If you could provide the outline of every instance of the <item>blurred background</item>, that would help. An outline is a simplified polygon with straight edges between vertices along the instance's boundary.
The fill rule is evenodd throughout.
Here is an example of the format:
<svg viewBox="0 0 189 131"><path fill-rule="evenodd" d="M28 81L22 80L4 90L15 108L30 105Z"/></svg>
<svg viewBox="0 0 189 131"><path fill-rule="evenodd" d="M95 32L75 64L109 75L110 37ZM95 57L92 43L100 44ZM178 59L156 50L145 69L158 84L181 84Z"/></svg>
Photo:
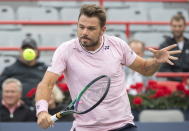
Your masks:
<svg viewBox="0 0 189 131"><path fill-rule="evenodd" d="M20 55L21 48L25 39L33 39L37 45L36 49L41 53L37 59L45 65L44 69L50 64L54 50L62 43L71 39L76 38L77 22L80 7L84 4L95 4L103 6L107 12L107 27L106 34L117 36L129 43L133 40L138 40L144 44L143 57L150 57L153 55L146 49L150 47L157 49L169 38L174 38L174 32L180 32L182 38L181 43L185 44L182 49L185 54L182 63L186 62L185 67L183 63L174 68L182 68L179 70L169 70L158 72L153 76L144 80L138 81L137 80L126 87L126 91L129 95L133 114L135 118L136 123L139 127L139 131L152 131L150 130L175 131L179 130L184 131L189 129L189 58L188 59L189 53L189 1L187 0L0 0L0 80L2 84L5 79L15 76L6 72L13 72L15 71L6 68L14 65ZM0 107L0 130L4 131L27 130L40 130L35 123L35 118L27 122L25 120L13 119L15 115L11 116L10 108L4 113L4 107ZM55 91L55 97L57 92L61 93L60 98L51 97L53 100L56 106L52 105L52 113L53 113L62 108L71 101L67 86L63 75L62 75L56 85L59 91ZM35 116L35 112L33 99L35 95L36 85L29 89L21 98L32 113L34 118ZM54 129L47 129L55 131L58 130L66 131L70 129L74 118L70 115L60 122L58 122ZM183 29L177 25L170 24L174 15L180 15L184 17L185 21ZM35 75L31 75L30 80L34 82ZM9 118L3 120L3 118L7 112ZM173 26L178 26L178 29L173 30ZM42 78L44 71L43 71L40 78L38 80ZM20 77L18 77L23 85L24 85ZM126 75L128 75L128 71L126 69ZM36 68L42 68L40 65ZM1 101L3 101L3 97L1 97ZM172 78L179 78L177 79L170 79ZM174 41L179 43L180 41ZM22 74L16 74L19 76Z"/></svg>

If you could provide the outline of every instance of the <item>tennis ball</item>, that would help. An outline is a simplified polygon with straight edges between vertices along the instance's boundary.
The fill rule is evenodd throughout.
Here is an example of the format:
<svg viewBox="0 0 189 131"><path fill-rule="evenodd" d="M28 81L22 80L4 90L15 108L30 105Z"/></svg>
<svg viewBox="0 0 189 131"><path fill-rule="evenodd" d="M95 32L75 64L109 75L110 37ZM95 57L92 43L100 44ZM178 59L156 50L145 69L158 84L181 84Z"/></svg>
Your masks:
<svg viewBox="0 0 189 131"><path fill-rule="evenodd" d="M24 50L23 53L23 58L27 61L31 61L35 59L36 58L36 54L34 50L29 48L28 48Z"/></svg>

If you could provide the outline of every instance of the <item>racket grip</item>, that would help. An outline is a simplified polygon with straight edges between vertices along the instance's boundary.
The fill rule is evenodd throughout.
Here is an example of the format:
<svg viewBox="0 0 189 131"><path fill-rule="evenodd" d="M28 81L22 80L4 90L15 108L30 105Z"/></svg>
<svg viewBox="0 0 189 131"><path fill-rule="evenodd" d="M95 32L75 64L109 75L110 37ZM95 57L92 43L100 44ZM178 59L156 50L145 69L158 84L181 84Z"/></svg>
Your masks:
<svg viewBox="0 0 189 131"><path fill-rule="evenodd" d="M58 117L57 119L56 114L52 116L51 117L50 119L54 122L58 120Z"/></svg>

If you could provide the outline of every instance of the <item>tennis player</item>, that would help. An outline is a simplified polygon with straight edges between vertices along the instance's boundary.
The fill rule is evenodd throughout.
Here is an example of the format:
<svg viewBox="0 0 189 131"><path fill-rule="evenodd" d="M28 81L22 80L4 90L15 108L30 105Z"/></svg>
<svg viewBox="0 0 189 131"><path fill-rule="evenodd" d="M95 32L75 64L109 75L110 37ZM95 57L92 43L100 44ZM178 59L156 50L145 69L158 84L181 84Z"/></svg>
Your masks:
<svg viewBox="0 0 189 131"><path fill-rule="evenodd" d="M106 14L103 8L95 5L83 5L80 11L77 27L77 34L78 38L62 43L56 50L52 59L52 62L42 80L38 85L36 95L36 105L38 121L37 122L40 127L47 128L53 125L53 123L50 118L51 116L48 112L48 106L47 102L50 98L53 87L60 75L64 73L69 89L72 98L74 98L86 84L98 76L103 75L107 75L111 77L111 86L105 101L89 113L81 115L76 114L71 131L138 131L133 121L129 100L126 92L124 86L125 75L123 66L127 66L145 76L153 75L159 68L161 63L168 63L172 65L172 60L177 60L177 58L171 55L180 53L179 49L175 51L169 51L177 45L172 45L159 50L149 49L154 55L154 57L149 59L145 59L138 56L131 50L126 42L116 37L105 35L104 33L106 29Z"/></svg>

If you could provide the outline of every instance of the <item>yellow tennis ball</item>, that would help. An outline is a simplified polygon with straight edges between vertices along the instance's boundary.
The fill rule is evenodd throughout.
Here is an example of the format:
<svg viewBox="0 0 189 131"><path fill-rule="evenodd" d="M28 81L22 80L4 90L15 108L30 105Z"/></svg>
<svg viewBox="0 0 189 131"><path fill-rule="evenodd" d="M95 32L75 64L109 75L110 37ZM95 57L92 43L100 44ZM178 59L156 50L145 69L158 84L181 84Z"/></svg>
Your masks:
<svg viewBox="0 0 189 131"><path fill-rule="evenodd" d="M36 58L36 54L34 50L29 48L28 48L24 50L23 53L23 58L27 61L31 61L35 59Z"/></svg>

